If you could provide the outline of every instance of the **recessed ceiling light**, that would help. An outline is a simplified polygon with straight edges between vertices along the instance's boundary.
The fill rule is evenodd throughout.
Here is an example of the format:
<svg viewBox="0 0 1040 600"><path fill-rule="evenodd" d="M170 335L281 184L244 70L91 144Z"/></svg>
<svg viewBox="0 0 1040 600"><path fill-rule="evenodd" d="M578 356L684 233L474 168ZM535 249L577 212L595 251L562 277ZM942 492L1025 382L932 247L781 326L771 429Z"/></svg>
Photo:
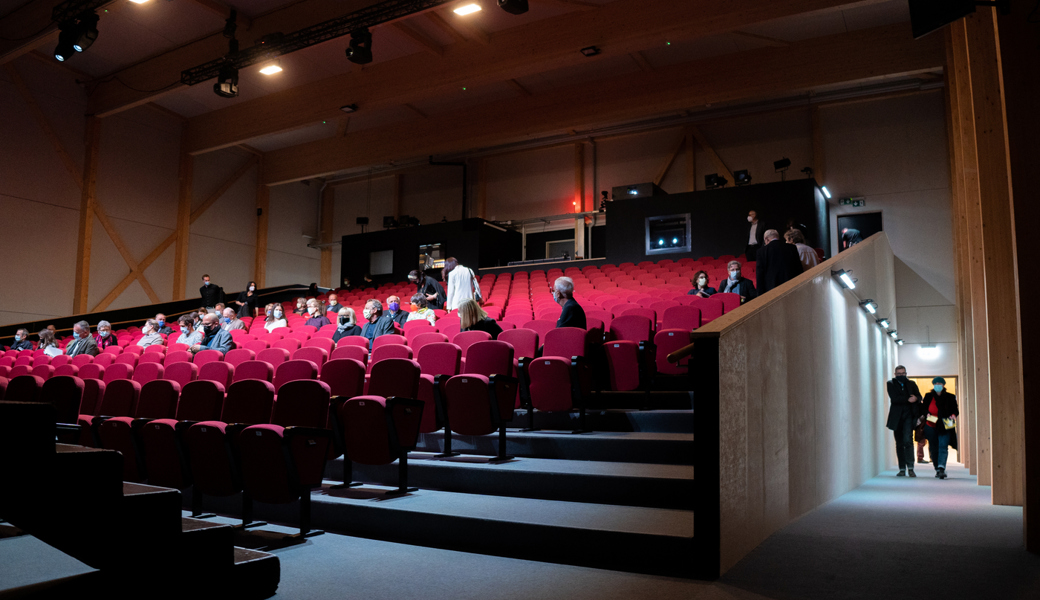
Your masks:
<svg viewBox="0 0 1040 600"><path fill-rule="evenodd" d="M481 11L482 7L478 4L474 3L470 3L457 8L452 11L461 16L469 15L470 14Z"/></svg>
<svg viewBox="0 0 1040 600"><path fill-rule="evenodd" d="M129 0L134 3L141 4L148 2L148 0Z"/></svg>
<svg viewBox="0 0 1040 600"><path fill-rule="evenodd" d="M266 75L272 75L280 72L283 70L280 66L279 61L274 61L269 63L265 64L265 66L259 70L260 73Z"/></svg>

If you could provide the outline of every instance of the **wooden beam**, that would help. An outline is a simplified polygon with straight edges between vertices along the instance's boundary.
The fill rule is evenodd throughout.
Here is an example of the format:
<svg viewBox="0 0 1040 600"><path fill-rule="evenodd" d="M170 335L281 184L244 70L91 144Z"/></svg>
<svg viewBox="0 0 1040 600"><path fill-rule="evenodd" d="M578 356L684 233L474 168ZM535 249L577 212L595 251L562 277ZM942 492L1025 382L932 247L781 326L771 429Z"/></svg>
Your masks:
<svg viewBox="0 0 1040 600"><path fill-rule="evenodd" d="M452 14L446 16L445 20L451 28L461 31L466 37L486 46L490 44L491 40L491 35L474 22L473 18L469 16L461 16Z"/></svg>
<svg viewBox="0 0 1040 600"><path fill-rule="evenodd" d="M263 152L256 148L247 144L242 143L235 146L245 151L260 157L264 156L264 152Z"/></svg>
<svg viewBox="0 0 1040 600"><path fill-rule="evenodd" d="M429 117L429 115L419 109L411 104L406 103L403 106L417 116L424 119Z"/></svg>
<svg viewBox="0 0 1040 600"><path fill-rule="evenodd" d="M259 156L253 155L234 173L227 179L212 193L207 198L203 203L192 212L190 219L192 223L198 219L203 213L225 193L244 175L259 163Z"/></svg>
<svg viewBox="0 0 1040 600"><path fill-rule="evenodd" d="M183 115L153 102L150 102L145 105L155 111L178 120L183 122L187 122L188 118Z"/></svg>
<svg viewBox="0 0 1040 600"><path fill-rule="evenodd" d="M1015 227L1011 196L1007 124L1005 115L1001 60L996 24L996 8L982 8L966 19L977 148L985 269L985 286L990 345L990 397L993 473L992 490L993 504L1019 506L1024 503L1024 460L1025 432L1022 424L1024 412L1021 361L1020 313L1015 245Z"/></svg>
<svg viewBox="0 0 1040 600"><path fill-rule="evenodd" d="M181 137L178 178L178 206L175 232L176 240L175 245L173 287L173 300L183 300L186 294L188 254L189 250L194 158L187 151L187 124L182 128Z"/></svg>
<svg viewBox="0 0 1040 600"><path fill-rule="evenodd" d="M685 137L687 173L687 191L691 192L696 191L696 160L694 138L691 132L687 132Z"/></svg>
<svg viewBox="0 0 1040 600"><path fill-rule="evenodd" d="M109 236L113 244L124 260L132 273L136 272L139 283L152 303L159 303L161 300L152 287L132 255L116 229L100 206L101 205L95 204L95 215L106 232Z"/></svg>
<svg viewBox="0 0 1040 600"><path fill-rule="evenodd" d="M757 96L882 76L916 72L941 66L943 60L941 38L912 41L901 25L858 31L804 41L783 49L766 48L663 67L652 73L627 74L596 82L597 94L588 94L589 83L581 83L529 98L515 98L437 115L423 121L409 121L357 132L344 138L328 138L270 152L270 169L265 170L268 185L332 174L346 169L434 155L456 153L500 143L503 139L574 127L594 127L597 123L635 119L710 103L738 101L752 94ZM793 67L813 61L813 70ZM707 76L716 83L710 87L700 84Z"/></svg>
<svg viewBox="0 0 1040 600"><path fill-rule="evenodd" d="M449 35L456 43L469 41L469 40L456 29L449 24L440 14L434 11L429 12L425 13L427 20L443 32Z"/></svg>
<svg viewBox="0 0 1040 600"><path fill-rule="evenodd" d="M257 220L256 245L254 267L254 277L258 289L266 287L266 265L268 250L269 217L270 207L270 188L263 183L264 160L262 156L257 163L258 172L257 177L256 198Z"/></svg>
<svg viewBox="0 0 1040 600"><path fill-rule="evenodd" d="M736 182L733 174L719 156L698 127L691 126L690 131L698 143L708 156L715 167L719 175L725 177L731 183Z"/></svg>
<svg viewBox="0 0 1040 600"><path fill-rule="evenodd" d="M57 3L52 0L30 0L0 19L0 64L4 64L44 44L57 42L59 27L52 19L52 11ZM115 1L109 1L98 6L98 10L103 10Z"/></svg>
<svg viewBox="0 0 1040 600"><path fill-rule="evenodd" d="M88 306L88 299L92 245L92 232L96 201L96 185L100 147L101 122L97 117L87 116L85 146L85 167L82 172L80 219L79 224L74 292L73 314L83 314Z"/></svg>
<svg viewBox="0 0 1040 600"><path fill-rule="evenodd" d="M320 252L320 267L319 282L322 287L332 287L332 277L331 273L332 261L332 247L325 245L331 243L333 238L335 196L335 188L327 186L323 191L320 199L321 205L321 216L319 236L319 240L322 245Z"/></svg>
<svg viewBox="0 0 1040 600"><path fill-rule="evenodd" d="M601 4L597 4L580 0L534 0L537 2L569 8L575 8L583 11L600 9L603 5Z"/></svg>
<svg viewBox="0 0 1040 600"><path fill-rule="evenodd" d="M395 22L390 25L391 28L400 33L419 46L423 50L436 56L442 57L444 53L444 48L436 43L425 35L417 31L411 27L401 22Z"/></svg>
<svg viewBox="0 0 1040 600"><path fill-rule="evenodd" d="M574 197L572 208L573 212L584 212L585 196L585 142L579 142L574 145L575 152L574 157L575 180Z"/></svg>
<svg viewBox="0 0 1040 600"><path fill-rule="evenodd" d="M190 0L205 8L222 19L227 19L230 15L230 7L226 4L218 0ZM238 26L247 31L252 27L252 19L240 10L237 10L236 17L236 22Z"/></svg>
<svg viewBox="0 0 1040 600"><path fill-rule="evenodd" d="M688 137L693 132L688 132L684 130L680 132L680 137L669 157L662 165L654 179L655 185L660 185L664 179L672 165L686 146Z"/></svg>
<svg viewBox="0 0 1040 600"><path fill-rule="evenodd" d="M642 51L636 51L629 55L640 68L642 70L645 72L652 72L655 70L646 57Z"/></svg>
<svg viewBox="0 0 1040 600"><path fill-rule="evenodd" d="M507 79L506 83L520 94L520 95L528 97L532 96L533 94L515 79Z"/></svg>
<svg viewBox="0 0 1040 600"><path fill-rule="evenodd" d="M346 136L349 130L350 118L349 116L345 116L340 118L337 124L337 128L336 137L342 137Z"/></svg>
<svg viewBox="0 0 1040 600"><path fill-rule="evenodd" d="M813 106L811 109L811 126L812 148L813 171L816 181L822 185L826 185L827 183L825 168L826 166L825 162L823 138L820 110L820 106Z"/></svg>
<svg viewBox="0 0 1040 600"><path fill-rule="evenodd" d="M339 115L342 104L357 103L366 113L457 91L462 86L489 85L538 73L579 65L588 60L574 49L592 45L610 48L611 53L623 54L659 46L662 37L678 40L696 38L732 30L749 24L821 9L837 9L850 0L755 0L725 4L664 0L618 0L605 5L593 15L578 11L496 32L494 45L453 44L445 48L443 59L431 63L427 55L419 53L368 66L364 71L354 70L207 113L192 119L192 154L214 150L256 137L310 125ZM100 89L91 98L92 111L100 115L117 108L121 98L105 96ZM464 40L437 12L426 12L426 19ZM180 70L169 72L165 79L155 76L152 88L178 79ZM781 74L797 70L789 63L778 70ZM760 83L740 77L752 88ZM731 79L733 73L726 73L721 79Z"/></svg>
<svg viewBox="0 0 1040 600"><path fill-rule="evenodd" d="M782 47L790 45L790 42L771 37L738 30L730 32L730 33L735 36L766 43L766 45L774 47Z"/></svg>

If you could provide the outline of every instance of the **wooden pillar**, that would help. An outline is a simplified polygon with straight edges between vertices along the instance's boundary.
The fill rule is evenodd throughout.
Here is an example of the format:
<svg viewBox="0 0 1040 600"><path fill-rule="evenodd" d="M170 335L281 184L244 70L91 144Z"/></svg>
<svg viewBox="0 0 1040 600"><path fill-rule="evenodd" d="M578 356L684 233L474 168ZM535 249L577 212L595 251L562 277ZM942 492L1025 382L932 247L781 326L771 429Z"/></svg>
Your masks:
<svg viewBox="0 0 1040 600"><path fill-rule="evenodd" d="M332 287L332 247L327 245L332 242L334 217L335 188L331 186L326 186L323 191L321 199L321 218L319 239L321 244L320 273L320 287ZM394 175L395 199L394 203L395 217L399 216L399 203L400 175Z"/></svg>
<svg viewBox="0 0 1040 600"><path fill-rule="evenodd" d="M1021 346L1014 216L1012 212L1007 124L1005 114L999 40L996 25L996 8L981 8L965 20L967 33L976 137L985 268L985 287L990 348L989 368L992 451L992 495L994 504L1021 506L1024 498L1024 456L1025 434L1022 421L1024 412L1021 361Z"/></svg>
<svg viewBox="0 0 1040 600"><path fill-rule="evenodd" d="M692 133L687 133L685 137L686 158L687 172L687 191L691 192L696 191L696 162L694 138Z"/></svg>
<svg viewBox="0 0 1040 600"><path fill-rule="evenodd" d="M575 144L574 164L575 172L575 181L574 198L572 208L573 212L585 212L584 200L585 194L585 177L584 179L585 163L584 142L579 142Z"/></svg>
<svg viewBox="0 0 1040 600"><path fill-rule="evenodd" d="M88 311L88 299L93 222L95 217L96 195L96 186L100 145L101 121L98 117L91 115L86 118L85 155L78 236L73 306L73 314L81 314Z"/></svg>
<svg viewBox="0 0 1040 600"><path fill-rule="evenodd" d="M811 122L812 144L813 170L814 176L817 182L821 185L827 185L825 166L825 160L823 146L820 106L812 106L810 110L811 112Z"/></svg>
<svg viewBox="0 0 1040 600"><path fill-rule="evenodd" d="M268 243L270 196L270 188L263 183L263 177L265 165L265 158L261 155L257 163L257 177L256 200L257 222L255 258L254 265L254 279L258 288L266 288L266 266Z"/></svg>
<svg viewBox="0 0 1040 600"><path fill-rule="evenodd" d="M184 300L186 295L187 277L188 249L189 245L193 182L193 171L194 157L186 151L188 127L186 123L182 126L178 179L179 186L178 197L178 204L175 233L176 237L175 246L173 284L172 296L173 300Z"/></svg>
<svg viewBox="0 0 1040 600"><path fill-rule="evenodd" d="M970 303L972 330L972 354L967 358L973 374L975 409L975 428L972 469L971 473L977 475L979 485L992 485L989 366L990 341L988 331L985 266L983 246L978 167L972 87L972 75L968 60L968 47L964 20L950 25L952 40L952 55L958 104L959 134L963 157L963 173L964 207L967 226L968 275L970 280Z"/></svg>
<svg viewBox="0 0 1040 600"><path fill-rule="evenodd" d="M1040 64L1040 50L1036 43L1036 25L1023 18L1034 8L1031 1L1013 0L1011 14L998 16L1000 52L1002 59L1004 93L1010 161L1012 194L1019 201L1013 203L1016 232L1017 260L1019 271L1019 297L1022 307L1040 296L1040 282L1033 270L1040 259L1040 248L1032 237L1031 224L1040 219L1040 205L1034 200L1040 196L1040 182L1034 173L1039 154L1036 142L1040 137L1040 117L1036 110L1036 98L1040 97L1040 80L1022 73L1034 73ZM1027 309L1021 312L1022 350L1022 368L1024 387L1024 431L1033 432L1040 429L1040 391L1035 380L1040 374L1040 314ZM1026 489L1024 511L1026 549L1040 554L1040 445L1032 443L1024 445Z"/></svg>
<svg viewBox="0 0 1040 600"><path fill-rule="evenodd" d="M477 218L487 219L487 193L488 171L488 161L485 157L477 162L478 175L477 184Z"/></svg>

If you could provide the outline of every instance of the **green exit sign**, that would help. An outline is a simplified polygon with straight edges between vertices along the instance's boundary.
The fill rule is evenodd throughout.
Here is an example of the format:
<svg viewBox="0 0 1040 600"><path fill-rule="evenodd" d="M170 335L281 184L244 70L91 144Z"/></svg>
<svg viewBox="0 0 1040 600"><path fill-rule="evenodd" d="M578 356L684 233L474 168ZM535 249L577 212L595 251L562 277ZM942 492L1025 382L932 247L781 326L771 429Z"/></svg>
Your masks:
<svg viewBox="0 0 1040 600"><path fill-rule="evenodd" d="M852 197L848 198L839 198L839 205L847 205L855 207L861 207L866 206L866 199L863 197Z"/></svg>

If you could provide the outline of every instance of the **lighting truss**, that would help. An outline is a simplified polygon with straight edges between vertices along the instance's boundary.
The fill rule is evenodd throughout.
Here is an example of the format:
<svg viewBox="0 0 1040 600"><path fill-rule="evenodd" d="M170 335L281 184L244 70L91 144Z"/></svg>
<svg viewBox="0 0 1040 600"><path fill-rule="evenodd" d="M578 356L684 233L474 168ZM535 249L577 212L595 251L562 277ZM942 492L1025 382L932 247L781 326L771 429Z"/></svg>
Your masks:
<svg viewBox="0 0 1040 600"><path fill-rule="evenodd" d="M55 6L52 11L52 20L59 24L77 19L81 15L86 12L92 12L111 2L111 0L67 0Z"/></svg>
<svg viewBox="0 0 1040 600"><path fill-rule="evenodd" d="M222 67L229 65L239 69L346 35L354 31L368 28L448 3L449 0L389 0L285 35L182 71L181 83L192 86L217 77ZM104 0L89 0L94 3L100 3Z"/></svg>

